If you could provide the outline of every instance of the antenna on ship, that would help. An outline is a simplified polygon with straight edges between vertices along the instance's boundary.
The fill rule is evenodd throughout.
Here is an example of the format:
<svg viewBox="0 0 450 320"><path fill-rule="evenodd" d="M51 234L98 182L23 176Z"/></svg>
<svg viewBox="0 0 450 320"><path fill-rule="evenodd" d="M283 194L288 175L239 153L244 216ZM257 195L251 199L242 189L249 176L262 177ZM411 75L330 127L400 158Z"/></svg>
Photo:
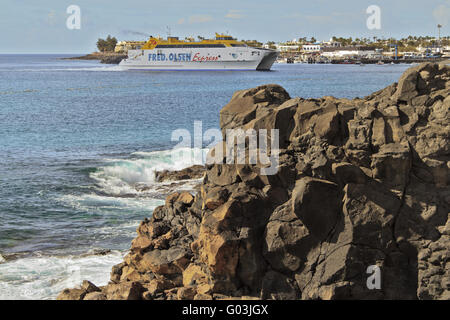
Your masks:
<svg viewBox="0 0 450 320"><path fill-rule="evenodd" d="M167 30L167 34L168 38L171 37L171 30L169 26L166 26Z"/></svg>

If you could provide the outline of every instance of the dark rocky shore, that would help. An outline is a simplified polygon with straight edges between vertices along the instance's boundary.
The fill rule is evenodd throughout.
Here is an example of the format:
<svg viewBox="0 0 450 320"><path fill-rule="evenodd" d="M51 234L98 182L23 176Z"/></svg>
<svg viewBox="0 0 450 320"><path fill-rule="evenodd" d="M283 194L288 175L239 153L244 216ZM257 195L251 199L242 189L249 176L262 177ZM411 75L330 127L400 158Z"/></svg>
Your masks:
<svg viewBox="0 0 450 320"><path fill-rule="evenodd" d="M199 165L195 165L178 171L171 171L165 170L161 171L157 171L155 175L157 181L160 182L173 181L186 180L199 179L203 177L206 170L204 166Z"/></svg>
<svg viewBox="0 0 450 320"><path fill-rule="evenodd" d="M398 82L363 99L339 99L331 97L316 99L291 98L283 88L277 85L267 85L237 92L219 114L222 131L232 128L280 129L280 151L279 171L273 176L260 175L261 165L216 164L207 166L199 192L194 196L189 193L174 193L167 197L165 205L155 209L152 217L143 221L124 261L112 269L110 283L102 288L85 281L80 288L63 290L57 299L93 300L108 299L263 299L450 299L450 276L449 259L450 237L450 142L450 69L447 65L423 64L406 71ZM376 264L381 270L381 289L367 288L368 267Z"/></svg>
<svg viewBox="0 0 450 320"><path fill-rule="evenodd" d="M93 52L95 53L88 54L84 56L74 57L68 58L64 58L62 59L69 60L100 60L101 63L108 64L118 64L124 59L128 57L127 54L123 54L110 52Z"/></svg>

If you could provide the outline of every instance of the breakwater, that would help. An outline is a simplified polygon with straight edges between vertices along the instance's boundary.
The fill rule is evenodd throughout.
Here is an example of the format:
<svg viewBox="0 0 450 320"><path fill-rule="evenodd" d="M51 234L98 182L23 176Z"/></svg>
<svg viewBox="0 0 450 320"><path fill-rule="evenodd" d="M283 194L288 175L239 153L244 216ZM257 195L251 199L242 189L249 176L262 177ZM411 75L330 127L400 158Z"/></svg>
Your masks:
<svg viewBox="0 0 450 320"><path fill-rule="evenodd" d="M116 53L110 52L96 52L82 56L72 57L68 58L64 58L62 59L71 60L100 60L101 63L108 64L118 64L124 59L128 57L127 54Z"/></svg>

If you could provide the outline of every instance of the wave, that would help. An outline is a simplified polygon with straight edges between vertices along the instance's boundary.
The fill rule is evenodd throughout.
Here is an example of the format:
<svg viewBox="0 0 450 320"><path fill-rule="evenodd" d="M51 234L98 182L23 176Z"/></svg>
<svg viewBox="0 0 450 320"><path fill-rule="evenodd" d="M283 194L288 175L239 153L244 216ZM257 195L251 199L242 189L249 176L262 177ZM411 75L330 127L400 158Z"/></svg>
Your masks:
<svg viewBox="0 0 450 320"><path fill-rule="evenodd" d="M107 243L114 243L114 248L125 249L125 245L117 247L119 239L130 239L136 237L136 229L144 215L150 216L155 207L164 203L165 194L175 190L192 190L200 180L191 180L160 183L155 180L155 171L168 170L179 170L205 161L207 149L183 148L172 150L133 153L126 158L104 158L102 165L82 172L94 180L95 186L90 186L83 191L79 190L77 194L65 194L56 199L65 205L75 209L74 212L103 215L112 221L119 219L120 223L103 224L93 228L89 231L95 235L95 244L91 244L92 247L103 246ZM127 250L99 251L93 249L86 253L80 254L69 251L60 256L60 251L43 253L31 252L0 257L0 299L55 299L58 293L65 288L79 286L84 278L100 286L108 283L111 266L122 262Z"/></svg>
<svg viewBox="0 0 450 320"><path fill-rule="evenodd" d="M126 253L121 251L107 251L99 254L95 251L91 254L87 254L76 256L33 256L5 262L0 264L0 300L33 299L33 300L50 299L55 299L58 293L65 288L79 286L83 280L88 280L100 286L108 284L111 266L120 263L123 259Z"/></svg>
<svg viewBox="0 0 450 320"><path fill-rule="evenodd" d="M113 65L115 66L107 66L85 67L80 67L76 68L72 67L62 68L64 67L58 68L35 68L13 69L0 69L0 73L1 71L16 72L42 72L65 71L81 71L104 72L121 72L127 70L122 67L118 65Z"/></svg>
<svg viewBox="0 0 450 320"><path fill-rule="evenodd" d="M42 71L91 71L96 72L94 71L107 72L119 72L127 70L120 66L116 65L113 66L91 67L68 68L49 69L41 70Z"/></svg>
<svg viewBox="0 0 450 320"><path fill-rule="evenodd" d="M160 199L148 198L138 198L120 197L106 196L90 193L91 194L75 195L64 195L57 199L59 201L75 209L92 213L103 214L106 212L110 215L115 213L123 216L123 211L144 212L150 212L158 206L164 203L164 201Z"/></svg>
<svg viewBox="0 0 450 320"><path fill-rule="evenodd" d="M196 164L203 163L207 153L207 149L191 148L179 148L179 149L160 151L146 152L136 152L132 154L133 159L105 159L106 164L94 172L90 173L90 177L94 180L99 192L105 194L115 196L132 196L147 195L159 192L161 184L156 184L156 171L169 170L180 170Z"/></svg>

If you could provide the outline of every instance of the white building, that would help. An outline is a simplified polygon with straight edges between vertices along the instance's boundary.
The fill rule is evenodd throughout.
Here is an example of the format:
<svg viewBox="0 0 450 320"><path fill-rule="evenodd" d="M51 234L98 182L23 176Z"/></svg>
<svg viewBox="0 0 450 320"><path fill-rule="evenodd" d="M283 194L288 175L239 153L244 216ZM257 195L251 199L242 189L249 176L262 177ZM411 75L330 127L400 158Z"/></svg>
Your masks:
<svg viewBox="0 0 450 320"><path fill-rule="evenodd" d="M294 51L298 51L299 49L299 45L297 44L277 44L275 45L277 49L278 50L282 52Z"/></svg>
<svg viewBox="0 0 450 320"><path fill-rule="evenodd" d="M370 47L355 46L357 47L327 47L322 49L322 56L326 57L330 59L354 58L375 58L379 55L374 48Z"/></svg>
<svg viewBox="0 0 450 320"><path fill-rule="evenodd" d="M323 41L322 44L323 47L330 47L334 48L336 47L340 47L343 45L339 42L333 41L332 37L328 42Z"/></svg>
<svg viewBox="0 0 450 320"><path fill-rule="evenodd" d="M449 57L450 55L450 46L443 46L442 48L442 52L444 57Z"/></svg>
<svg viewBox="0 0 450 320"><path fill-rule="evenodd" d="M114 51L117 53L127 53L129 49L130 50L134 50L139 49L147 43L147 41L121 41L116 44L115 49Z"/></svg>

